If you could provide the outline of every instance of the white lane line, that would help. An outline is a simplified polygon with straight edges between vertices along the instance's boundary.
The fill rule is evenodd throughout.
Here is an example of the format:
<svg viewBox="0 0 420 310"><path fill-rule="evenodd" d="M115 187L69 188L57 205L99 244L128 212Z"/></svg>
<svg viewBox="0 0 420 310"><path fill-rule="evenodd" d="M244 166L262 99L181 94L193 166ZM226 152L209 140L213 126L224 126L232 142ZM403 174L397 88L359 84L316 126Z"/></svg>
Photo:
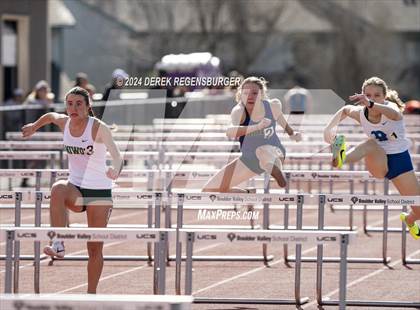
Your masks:
<svg viewBox="0 0 420 310"><path fill-rule="evenodd" d="M105 280L113 278L132 272L148 267L147 263L146 265L140 266L133 268L120 272L108 275L108 276L99 278L101 279L98 281L101 282ZM52 294L59 294L64 293L80 288L84 287L88 285L87 281L86 283L81 284L64 290L59 291Z"/></svg>
<svg viewBox="0 0 420 310"><path fill-rule="evenodd" d="M120 272L108 275L109 276L101 277L99 281L100 282L117 277L126 274L148 267L148 265L143 265ZM62 290L52 294L59 294L68 292L79 288L85 287L89 284L86 282L85 283L63 290ZM220 242L219 244L215 244L204 247L196 250L195 253L199 252L213 248L218 246L222 244Z"/></svg>
<svg viewBox="0 0 420 310"><path fill-rule="evenodd" d="M82 249L84 250L81 250L73 252L66 254L66 256L71 256L80 254L88 252L87 251L87 249ZM103 247L105 247L104 248L123 243L123 241L119 241L117 242L105 243ZM26 264L19 267L20 271L22 269L26 269L26 267L33 267L33 262ZM45 259L41 260L40 264L42 264L50 261L49 257ZM0 274L3 273L5 273L5 270L0 270ZM57 259L56 261L58 261Z"/></svg>
<svg viewBox="0 0 420 310"><path fill-rule="evenodd" d="M389 267L393 267L397 265L402 263L401 259L390 264L370 273L355 280L351 282L346 285L346 290L362 282L383 272L386 270L389 270ZM339 292L339 289L336 289L323 296L323 299L327 299L336 294ZM317 301L313 301L313 302L306 304L302 306L302 309L306 309L308 307L313 306L317 304ZM417 250L409 255L407 258L410 259L412 258L418 254L420 254L420 250Z"/></svg>
<svg viewBox="0 0 420 310"><path fill-rule="evenodd" d="M242 277L244 277L254 273L255 273L268 268L265 266L260 266L262 267L255 268L246 272L238 274L239 275L234 276L218 282L204 288L197 290L192 293L192 295L194 295L213 288L226 283L233 281ZM284 259L282 258L271 263L268 265L272 266L276 265L280 263L284 263ZM317 249L317 247L316 246L303 251L302 250L302 255L308 253Z"/></svg>

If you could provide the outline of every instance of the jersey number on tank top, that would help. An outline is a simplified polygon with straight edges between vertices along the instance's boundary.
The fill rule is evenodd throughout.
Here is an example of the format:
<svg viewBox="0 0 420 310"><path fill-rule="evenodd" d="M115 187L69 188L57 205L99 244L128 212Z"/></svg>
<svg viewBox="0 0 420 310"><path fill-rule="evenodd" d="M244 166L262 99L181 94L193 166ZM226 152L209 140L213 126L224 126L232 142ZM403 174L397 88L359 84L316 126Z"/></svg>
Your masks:
<svg viewBox="0 0 420 310"><path fill-rule="evenodd" d="M273 126L269 126L271 127L264 128L264 139L268 139L274 134L274 130Z"/></svg>
<svg viewBox="0 0 420 310"><path fill-rule="evenodd" d="M68 154L91 155L94 153L92 144L86 147L86 148L74 146L67 146L66 144L65 149Z"/></svg>
<svg viewBox="0 0 420 310"><path fill-rule="evenodd" d="M376 140L383 142L381 141L386 141L388 140L387 136L383 131L377 130L375 131L371 131L371 135L374 135Z"/></svg>
<svg viewBox="0 0 420 310"><path fill-rule="evenodd" d="M389 140L388 137L383 131L378 130L376 131L371 131L371 135L374 135L377 140L382 142L383 141L387 141ZM391 135L391 138L396 139L398 138L394 131Z"/></svg>

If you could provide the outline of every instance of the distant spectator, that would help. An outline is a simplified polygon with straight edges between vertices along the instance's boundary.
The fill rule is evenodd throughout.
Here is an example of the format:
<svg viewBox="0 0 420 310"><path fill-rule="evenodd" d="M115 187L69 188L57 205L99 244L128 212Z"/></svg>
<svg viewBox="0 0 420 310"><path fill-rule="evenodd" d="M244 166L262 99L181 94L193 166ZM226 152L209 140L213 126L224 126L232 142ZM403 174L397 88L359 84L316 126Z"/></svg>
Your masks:
<svg viewBox="0 0 420 310"><path fill-rule="evenodd" d="M312 100L310 92L306 89L298 85L296 85L286 93L284 99L285 99L286 107L290 112L290 114L303 114L308 111L308 106L309 106Z"/></svg>
<svg viewBox="0 0 420 310"><path fill-rule="evenodd" d="M23 104L31 105L35 105L33 104L39 105L43 108L40 109L27 109L25 115L25 123L33 122L37 119L42 115L48 112L51 103L54 96L50 91L49 83L44 80L40 80L42 81L37 82L32 92L28 96Z"/></svg>
<svg viewBox="0 0 420 310"><path fill-rule="evenodd" d="M117 68L113 71L112 75L112 79L111 83L107 84L107 85L103 94L102 99L104 101L120 100L120 89L124 88L125 80L130 76L122 69ZM96 112L97 118L102 119L105 106L99 108Z"/></svg>
<svg viewBox="0 0 420 310"><path fill-rule="evenodd" d="M30 105L39 105L43 108L39 109L25 109L25 123L31 123L36 121L40 117L44 114L49 112L50 105L55 95L51 93L49 85L45 80L40 80L35 86L33 91L28 96L23 104ZM31 169L42 169L46 167L46 162L38 160L28 160L27 163L26 168ZM28 186L28 179L25 177L22 181L21 186L24 187ZM50 129L50 128L45 127L40 131L45 131L45 128Z"/></svg>
<svg viewBox="0 0 420 310"><path fill-rule="evenodd" d="M81 72L77 73L74 86L78 86L82 88L87 90L87 87L89 83L88 79L88 75L86 73Z"/></svg>
<svg viewBox="0 0 420 310"><path fill-rule="evenodd" d="M91 99L93 99L93 95L96 93L96 89L94 85L90 84L87 84L85 89L87 90Z"/></svg>
<svg viewBox="0 0 420 310"><path fill-rule="evenodd" d="M20 129L23 125L23 110L18 110L14 111L7 111L5 114L5 130L6 132L11 131L20 131ZM4 102L4 106L22 105L24 98L24 94L22 89L18 88L13 91L13 94L11 98Z"/></svg>
<svg viewBox="0 0 420 310"><path fill-rule="evenodd" d="M288 120L290 124L294 125L299 130L303 120L305 113L308 113L308 109L312 104L312 96L308 90L298 85L296 85L288 91L287 91L284 97L285 103L285 110L289 112L289 116Z"/></svg>
<svg viewBox="0 0 420 310"><path fill-rule="evenodd" d="M120 69L115 69L112 74L112 79L111 83L107 84L103 95L102 100L106 101L109 100L116 100L120 99L119 94L121 92L111 90L118 90L123 88L125 83L125 81L129 76L124 70Z"/></svg>

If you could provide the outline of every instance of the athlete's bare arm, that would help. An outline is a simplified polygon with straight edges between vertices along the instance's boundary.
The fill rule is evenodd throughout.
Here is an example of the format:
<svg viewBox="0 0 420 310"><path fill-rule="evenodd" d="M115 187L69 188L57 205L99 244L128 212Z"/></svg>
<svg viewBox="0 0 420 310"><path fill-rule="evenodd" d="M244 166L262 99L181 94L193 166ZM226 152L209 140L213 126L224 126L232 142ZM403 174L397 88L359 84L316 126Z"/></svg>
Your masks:
<svg viewBox="0 0 420 310"><path fill-rule="evenodd" d="M389 119L397 121L403 119L403 115L399 108L397 104L393 102L389 102L388 105L380 104L373 104L375 105L371 108L373 111L377 111L380 113L384 115Z"/></svg>
<svg viewBox="0 0 420 310"><path fill-rule="evenodd" d="M337 111L324 129L324 139L327 143L332 144L336 135L337 130L336 129L336 128L341 121L348 117L349 117L355 120L360 124L360 111L364 108L360 106L346 105Z"/></svg>
<svg viewBox="0 0 420 310"><path fill-rule="evenodd" d="M388 102L388 104L387 105L374 103L372 107L370 108L369 109L375 112L379 112L379 113L384 115L389 119L397 121L402 119L403 117L402 113L397 104L393 102ZM356 94L348 98L352 101L358 102L357 103L366 107L370 106L369 98L364 94Z"/></svg>
<svg viewBox="0 0 420 310"><path fill-rule="evenodd" d="M267 127L271 124L270 120L265 118L261 120L258 124L247 126L241 126L240 124L243 120L245 113L245 108L242 104L238 104L232 109L231 116L231 123L230 127L226 131L227 136L232 139L240 137L249 134Z"/></svg>
<svg viewBox="0 0 420 310"><path fill-rule="evenodd" d="M284 116L282 112L282 105L280 100L276 98L270 100L270 105L273 115L274 119L276 119L277 123L282 127L291 138L292 139L296 141L300 141L301 140L301 136L299 132L294 131L288 123Z"/></svg>
<svg viewBox="0 0 420 310"><path fill-rule="evenodd" d="M107 176L112 179L117 179L123 167L123 160L120 151L113 138L111 131L107 125L103 122L99 120L95 119L95 127L97 128L97 132L95 142L104 143L112 158L112 167L109 168L107 172ZM94 134L95 136L95 131Z"/></svg>
<svg viewBox="0 0 420 310"><path fill-rule="evenodd" d="M22 128L22 134L24 138L29 137L34 134L37 130L44 126L49 124L53 124L59 127L61 131L64 131L64 129L68 116L64 114L54 112L50 112L43 115L36 121L32 123L25 124Z"/></svg>

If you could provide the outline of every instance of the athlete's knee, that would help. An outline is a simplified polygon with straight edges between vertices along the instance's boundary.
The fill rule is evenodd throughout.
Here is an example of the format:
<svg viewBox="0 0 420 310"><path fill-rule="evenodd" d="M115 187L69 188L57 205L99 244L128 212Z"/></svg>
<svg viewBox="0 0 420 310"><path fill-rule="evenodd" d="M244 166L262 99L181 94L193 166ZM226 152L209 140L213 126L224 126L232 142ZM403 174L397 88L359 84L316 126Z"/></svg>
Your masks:
<svg viewBox="0 0 420 310"><path fill-rule="evenodd" d="M102 258L102 254L103 244L102 242L88 242L87 245L88 254L89 258L93 259L98 258Z"/></svg>
<svg viewBox="0 0 420 310"><path fill-rule="evenodd" d="M59 182L54 183L51 189L51 199L64 199L66 191L67 190L66 183L62 181L57 181Z"/></svg>
<svg viewBox="0 0 420 310"><path fill-rule="evenodd" d="M420 220L420 205L415 205L417 206L411 206L412 213L414 214L416 219L414 220Z"/></svg>
<svg viewBox="0 0 420 310"><path fill-rule="evenodd" d="M229 187L227 186L222 185L218 187L206 187L202 188L201 192L227 192L229 191Z"/></svg>
<svg viewBox="0 0 420 310"><path fill-rule="evenodd" d="M230 187L225 185L221 185L223 186L220 186L218 191L221 193L226 193L230 192Z"/></svg>
<svg viewBox="0 0 420 310"><path fill-rule="evenodd" d="M379 171L370 171L370 172L374 178L381 179L385 178L387 174L387 172L385 171L381 171L377 170Z"/></svg>
<svg viewBox="0 0 420 310"><path fill-rule="evenodd" d="M53 185L51 189L51 193L55 193L59 194L65 191L66 187L65 181L64 183L62 180L59 181L53 184Z"/></svg>

